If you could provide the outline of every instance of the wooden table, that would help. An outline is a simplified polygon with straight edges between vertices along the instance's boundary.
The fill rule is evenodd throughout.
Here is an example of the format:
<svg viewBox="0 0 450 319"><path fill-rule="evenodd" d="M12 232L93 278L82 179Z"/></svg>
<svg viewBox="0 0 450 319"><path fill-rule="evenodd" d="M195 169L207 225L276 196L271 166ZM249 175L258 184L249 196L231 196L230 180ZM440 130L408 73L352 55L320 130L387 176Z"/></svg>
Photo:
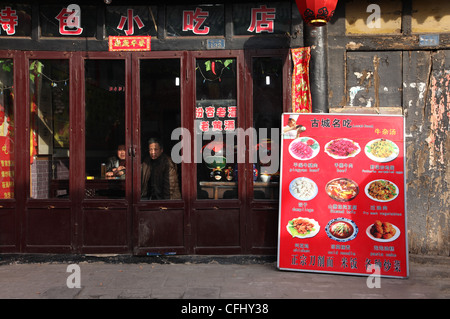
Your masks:
<svg viewBox="0 0 450 319"><path fill-rule="evenodd" d="M125 197L125 179L115 179L113 178L109 179L96 178L92 179L85 179L85 198L103 197L110 198ZM51 181L50 190L50 194L52 198L57 197L59 193L63 191L67 194L69 194L69 179L59 180L55 179Z"/></svg>
<svg viewBox="0 0 450 319"><path fill-rule="evenodd" d="M221 199L226 191L238 191L237 186L238 188L237 182L217 181L199 181L200 189L207 192L209 198L217 199ZM265 195L265 199L278 199L278 190L279 182L265 182L255 181L253 185L254 191L262 191Z"/></svg>

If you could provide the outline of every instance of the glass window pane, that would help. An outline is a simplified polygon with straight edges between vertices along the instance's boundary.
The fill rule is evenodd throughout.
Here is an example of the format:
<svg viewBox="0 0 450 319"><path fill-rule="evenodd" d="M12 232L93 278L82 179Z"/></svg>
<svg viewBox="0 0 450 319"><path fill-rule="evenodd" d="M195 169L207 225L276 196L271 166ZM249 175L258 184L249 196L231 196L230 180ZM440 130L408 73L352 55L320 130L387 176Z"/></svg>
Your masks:
<svg viewBox="0 0 450 319"><path fill-rule="evenodd" d="M262 57L253 59L253 116L254 126L258 135L257 154L257 163L254 164L254 172L253 176L254 182L254 199L277 199L279 195L279 155L277 150L279 149L280 124L283 107L282 90L282 58Z"/></svg>
<svg viewBox="0 0 450 319"><path fill-rule="evenodd" d="M142 166L141 171L141 196L143 200L154 200L181 199L181 162L179 158L172 158L172 149L180 140L171 140L172 132L181 127L180 68L180 61L176 59L140 60L140 81L141 139Z"/></svg>
<svg viewBox="0 0 450 319"><path fill-rule="evenodd" d="M85 194L86 198L121 198L125 196L126 157L125 142L125 60L86 60L85 65L85 128L86 136L85 141L86 145L85 153L86 179Z"/></svg>
<svg viewBox="0 0 450 319"><path fill-rule="evenodd" d="M13 104L14 100L13 77L13 59L0 59L0 183L0 199L7 199L14 198L14 182L15 170L14 147L14 108Z"/></svg>
<svg viewBox="0 0 450 319"><path fill-rule="evenodd" d="M69 143L70 137L69 114L69 60L31 60L30 65L30 183L30 197L35 199L64 198L69 197Z"/></svg>
<svg viewBox="0 0 450 319"><path fill-rule="evenodd" d="M202 149L202 155L201 162L197 164L197 199L238 199L237 168L237 155L235 151L236 140L235 131L237 127L237 92L236 59L197 59L196 64L196 94L195 127L196 140L201 141Z"/></svg>

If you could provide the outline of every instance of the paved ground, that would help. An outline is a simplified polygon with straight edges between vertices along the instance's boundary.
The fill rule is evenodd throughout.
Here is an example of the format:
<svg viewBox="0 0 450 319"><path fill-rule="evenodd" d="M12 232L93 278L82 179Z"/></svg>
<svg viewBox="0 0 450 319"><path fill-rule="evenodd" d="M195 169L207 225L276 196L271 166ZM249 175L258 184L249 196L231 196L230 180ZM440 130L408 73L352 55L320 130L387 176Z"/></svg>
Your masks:
<svg viewBox="0 0 450 319"><path fill-rule="evenodd" d="M243 259L239 257L229 258L164 258L155 257L131 260L103 258L52 260L45 256L39 259L0 255L0 298L5 299L143 299L233 299L241 302L245 299L387 299L450 299L450 258L427 258L410 256L410 277L406 279L380 278L380 288L367 288L367 277L283 271L277 270L275 260L253 257ZM68 288L67 283L75 286L78 282L75 276L76 272L67 272L70 264L78 265L80 273L80 288Z"/></svg>

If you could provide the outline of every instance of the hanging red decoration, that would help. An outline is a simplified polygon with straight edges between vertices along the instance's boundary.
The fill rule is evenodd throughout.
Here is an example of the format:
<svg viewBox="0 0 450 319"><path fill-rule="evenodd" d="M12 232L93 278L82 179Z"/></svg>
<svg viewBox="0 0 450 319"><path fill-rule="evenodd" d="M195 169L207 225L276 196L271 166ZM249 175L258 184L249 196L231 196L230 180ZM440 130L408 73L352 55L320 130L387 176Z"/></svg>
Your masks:
<svg viewBox="0 0 450 319"><path fill-rule="evenodd" d="M303 48L295 48L291 49L292 59L294 66L292 76L292 112L297 113L302 112L312 112L312 106L310 85L309 76L309 69L311 54L311 47L305 47Z"/></svg>
<svg viewBox="0 0 450 319"><path fill-rule="evenodd" d="M329 22L334 13L338 0L296 0L296 4L303 19L306 24L314 26L322 26Z"/></svg>

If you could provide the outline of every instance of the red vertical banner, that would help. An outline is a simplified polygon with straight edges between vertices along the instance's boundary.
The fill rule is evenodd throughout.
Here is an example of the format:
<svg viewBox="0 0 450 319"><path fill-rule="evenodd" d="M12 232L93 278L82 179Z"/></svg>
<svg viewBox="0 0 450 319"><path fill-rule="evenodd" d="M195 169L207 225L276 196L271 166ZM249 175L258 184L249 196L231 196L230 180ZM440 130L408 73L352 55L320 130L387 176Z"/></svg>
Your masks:
<svg viewBox="0 0 450 319"><path fill-rule="evenodd" d="M278 248L277 264L279 269L287 270L365 275L377 274L388 277L408 277L408 258L406 216L404 136L404 120L402 116L358 115L330 114L296 114L296 126L300 125L304 127L299 135L284 135L282 140ZM286 127L293 113L285 113L282 117L282 126Z"/></svg>
<svg viewBox="0 0 450 319"><path fill-rule="evenodd" d="M11 144L11 140L9 136L0 136L0 199L9 199L14 198L14 162L11 155L13 145Z"/></svg>
<svg viewBox="0 0 450 319"><path fill-rule="evenodd" d="M10 199L14 198L14 158L13 154L14 148L13 138L14 134L14 123L9 110L5 106L5 99L10 99L5 97L6 94L2 94L0 100L0 171L0 199ZM13 98L12 93L10 98Z"/></svg>
<svg viewBox="0 0 450 319"><path fill-rule="evenodd" d="M310 51L310 47L305 47L303 48L299 48L291 49L292 60L294 65L292 76L292 112L297 113L312 113L311 91L310 93L309 73Z"/></svg>

